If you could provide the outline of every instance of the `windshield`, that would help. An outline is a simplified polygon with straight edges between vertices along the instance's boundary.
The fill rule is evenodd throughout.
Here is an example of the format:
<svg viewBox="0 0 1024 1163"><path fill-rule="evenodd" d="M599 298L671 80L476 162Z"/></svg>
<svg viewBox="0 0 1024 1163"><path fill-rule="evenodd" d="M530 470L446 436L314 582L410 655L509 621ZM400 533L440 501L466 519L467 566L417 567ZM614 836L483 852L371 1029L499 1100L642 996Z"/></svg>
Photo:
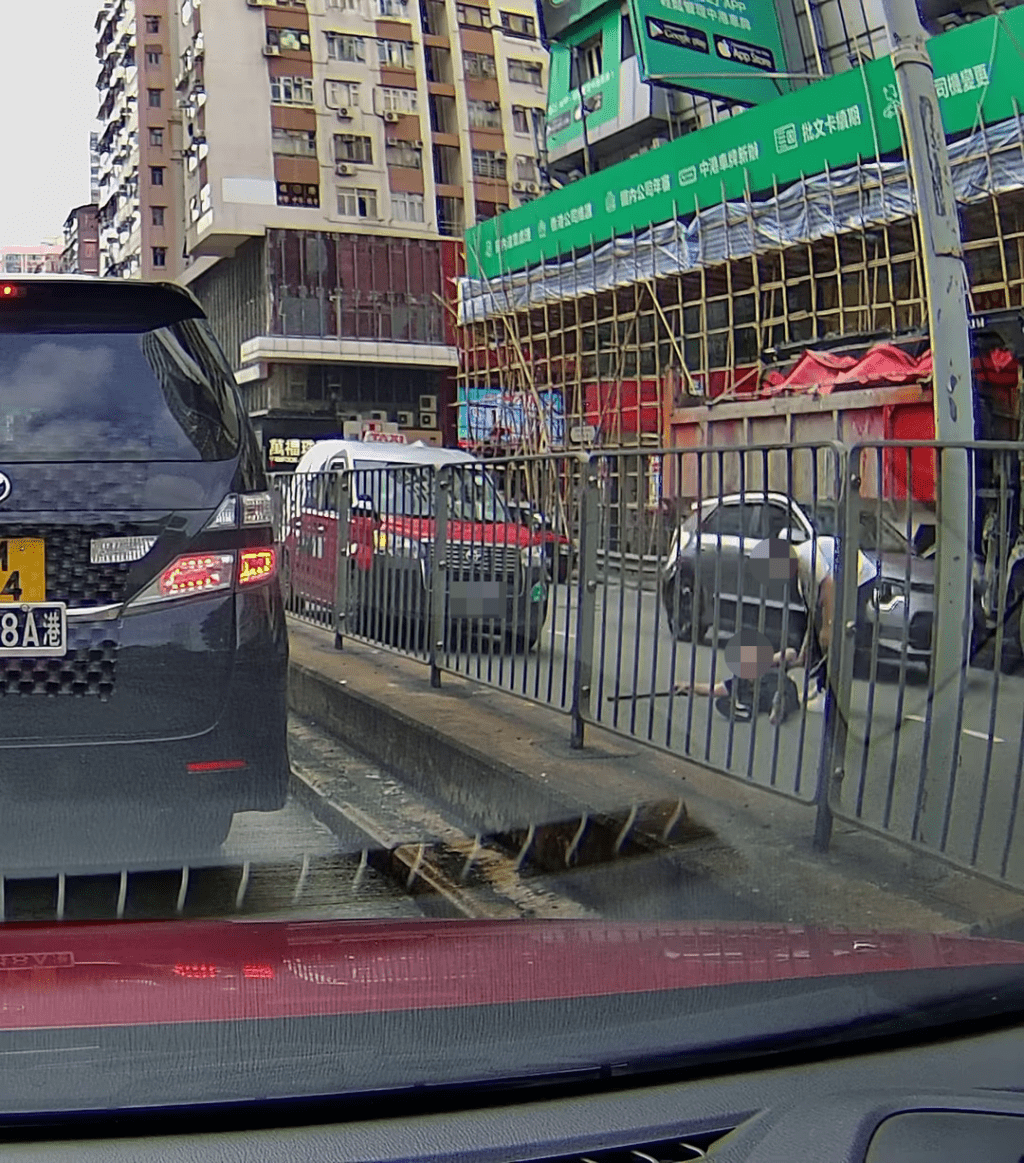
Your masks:
<svg viewBox="0 0 1024 1163"><path fill-rule="evenodd" d="M431 469L405 465L382 466L377 462L354 460L353 465L354 495L371 503L377 514L402 517L433 517L435 513L435 474ZM448 473L449 514L452 520L506 525L511 519L492 474L473 466L454 465Z"/></svg>
<svg viewBox="0 0 1024 1163"><path fill-rule="evenodd" d="M883 1030L934 1042L939 1009L970 1034L1021 1021L1024 911L1024 0L502 0L64 0L0 4L6 90L0 240L0 1119L154 1109L218 1111L259 1103L268 1128L287 1099L349 1100L361 1120L402 1119L410 1104L498 1105L529 1085L619 1087L648 1069L692 1086L810 1046L819 1064ZM572 1156L608 1163L600 1130ZM521 1159L564 1157L535 1141Z"/></svg>
<svg viewBox="0 0 1024 1163"><path fill-rule="evenodd" d="M862 510L859 514L859 545L862 551L909 555L913 552L905 535L891 521L875 512ZM832 506L820 505L814 512L814 523L817 533L824 537L834 537L837 531L838 511Z"/></svg>

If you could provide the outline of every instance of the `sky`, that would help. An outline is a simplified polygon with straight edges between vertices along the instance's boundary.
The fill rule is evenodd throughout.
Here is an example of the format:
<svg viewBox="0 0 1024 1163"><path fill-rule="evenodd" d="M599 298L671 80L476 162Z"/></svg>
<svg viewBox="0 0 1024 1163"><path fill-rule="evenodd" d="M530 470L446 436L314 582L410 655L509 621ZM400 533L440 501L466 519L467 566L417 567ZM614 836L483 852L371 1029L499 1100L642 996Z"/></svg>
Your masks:
<svg viewBox="0 0 1024 1163"><path fill-rule="evenodd" d="M94 50L93 23L101 0L55 0L52 4L1 2L0 22L6 47L0 78L0 149L8 179L0 187L0 245L33 244L49 239L60 239L64 220L72 208L90 200L89 135L94 128L98 94L94 84L100 68Z"/></svg>

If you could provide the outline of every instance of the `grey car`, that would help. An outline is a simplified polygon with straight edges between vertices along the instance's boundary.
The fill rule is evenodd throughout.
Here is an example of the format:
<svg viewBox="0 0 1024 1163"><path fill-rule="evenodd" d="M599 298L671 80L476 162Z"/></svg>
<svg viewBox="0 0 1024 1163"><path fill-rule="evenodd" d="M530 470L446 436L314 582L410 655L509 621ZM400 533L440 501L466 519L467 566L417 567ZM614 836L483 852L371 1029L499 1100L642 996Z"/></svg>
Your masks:
<svg viewBox="0 0 1024 1163"><path fill-rule="evenodd" d="M835 534L836 525L835 502L819 501L813 510L780 493L748 492L707 499L696 506L672 539L661 580L661 593L670 627L680 640L700 642L716 622L720 632L733 633L740 625L757 627L763 607L765 634L779 646L784 629L789 645L799 645L806 627L806 612L794 585L785 596L774 597L761 589L750 567L750 554L768 537L798 543ZM873 576L859 587L855 638L860 653L871 651L876 634L879 658L907 656L908 661L929 664L933 617L934 563L919 557L896 525L870 508L860 513L859 548L869 561Z"/></svg>

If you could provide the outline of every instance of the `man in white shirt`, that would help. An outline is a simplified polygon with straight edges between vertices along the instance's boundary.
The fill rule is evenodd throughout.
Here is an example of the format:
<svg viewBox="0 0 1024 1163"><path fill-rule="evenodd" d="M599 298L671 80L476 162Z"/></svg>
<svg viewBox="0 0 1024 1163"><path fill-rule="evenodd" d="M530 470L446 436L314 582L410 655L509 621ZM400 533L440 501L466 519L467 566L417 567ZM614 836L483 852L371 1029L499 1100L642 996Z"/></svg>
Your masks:
<svg viewBox="0 0 1024 1163"><path fill-rule="evenodd" d="M828 659L834 631L835 593L834 571L840 546L836 538L820 537L813 541L808 540L792 547L797 573L797 585L807 611L807 629L799 652L788 649L776 656L776 661L784 663L786 667L797 667L809 670L811 681L807 706L814 711L823 708ZM858 588L877 575L879 569L858 549Z"/></svg>

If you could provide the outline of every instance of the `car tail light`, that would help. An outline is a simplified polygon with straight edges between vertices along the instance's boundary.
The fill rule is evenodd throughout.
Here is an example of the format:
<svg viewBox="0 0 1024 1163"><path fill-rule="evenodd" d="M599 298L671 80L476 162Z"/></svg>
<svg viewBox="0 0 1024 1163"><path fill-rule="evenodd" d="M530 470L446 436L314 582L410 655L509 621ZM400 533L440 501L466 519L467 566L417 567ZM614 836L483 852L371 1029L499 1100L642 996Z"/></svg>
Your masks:
<svg viewBox="0 0 1024 1163"><path fill-rule="evenodd" d="M179 557L161 572L157 583L162 597L176 597L225 589L231 587L234 562L234 553L199 553Z"/></svg>
<svg viewBox="0 0 1024 1163"><path fill-rule="evenodd" d="M199 552L180 556L172 562L132 600L131 605L136 606L229 590L233 587L236 555L232 552L222 553L205 553Z"/></svg>
<svg viewBox="0 0 1024 1163"><path fill-rule="evenodd" d="M276 575L276 552L272 547L242 549L239 554L238 586L247 586L270 580Z"/></svg>
<svg viewBox="0 0 1024 1163"><path fill-rule="evenodd" d="M271 525L273 521L273 499L269 491L249 494L230 494L226 496L206 526L206 530L247 527L262 525Z"/></svg>

